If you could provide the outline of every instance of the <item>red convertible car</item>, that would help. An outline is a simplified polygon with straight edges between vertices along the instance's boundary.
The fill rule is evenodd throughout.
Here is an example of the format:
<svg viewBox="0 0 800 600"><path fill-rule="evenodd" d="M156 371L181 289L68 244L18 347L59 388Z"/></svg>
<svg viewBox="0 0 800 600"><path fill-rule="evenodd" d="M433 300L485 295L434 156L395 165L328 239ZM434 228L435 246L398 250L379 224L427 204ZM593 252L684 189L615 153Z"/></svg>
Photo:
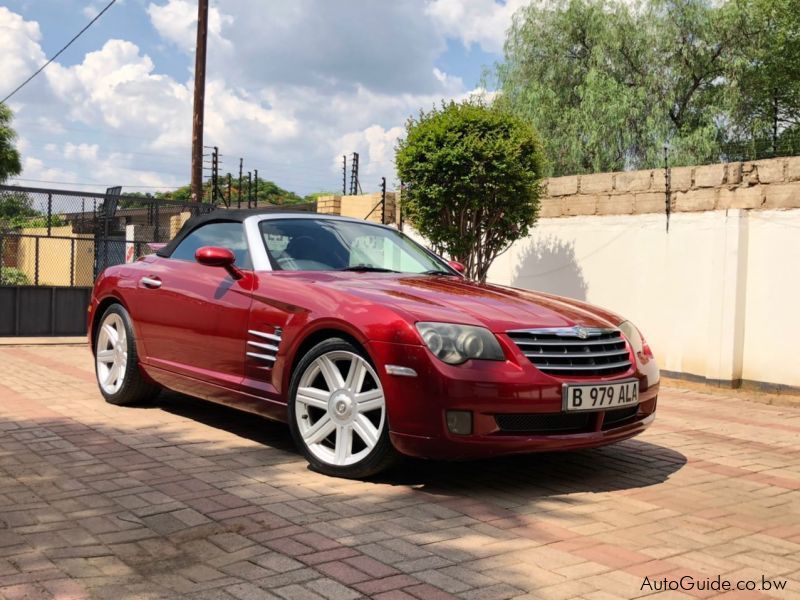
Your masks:
<svg viewBox="0 0 800 600"><path fill-rule="evenodd" d="M89 332L100 390L108 402L123 405L152 400L162 387L288 422L295 442L315 469L339 477L364 477L386 468L398 455L450 459L595 447L629 438L642 432L655 418L659 372L650 349L634 325L607 311L567 298L465 280L460 264L446 262L395 229L353 219L309 213L222 210L190 219L170 243L136 262L107 268L96 281L90 307Z"/></svg>

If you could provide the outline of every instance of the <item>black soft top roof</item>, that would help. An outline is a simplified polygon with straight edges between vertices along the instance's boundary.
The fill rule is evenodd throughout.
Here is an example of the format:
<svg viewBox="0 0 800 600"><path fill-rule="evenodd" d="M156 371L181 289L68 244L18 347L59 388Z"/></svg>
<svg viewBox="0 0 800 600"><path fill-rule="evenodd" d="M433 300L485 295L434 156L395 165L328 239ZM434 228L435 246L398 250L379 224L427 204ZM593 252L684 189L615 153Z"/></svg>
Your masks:
<svg viewBox="0 0 800 600"><path fill-rule="evenodd" d="M172 240L155 253L160 257L170 257L174 250L187 235L202 225L215 222L242 222L249 217L262 214L274 214L279 213L287 216L316 214L312 212L293 210L289 207L275 207L271 208L249 209L218 209L208 213L191 217L184 224Z"/></svg>

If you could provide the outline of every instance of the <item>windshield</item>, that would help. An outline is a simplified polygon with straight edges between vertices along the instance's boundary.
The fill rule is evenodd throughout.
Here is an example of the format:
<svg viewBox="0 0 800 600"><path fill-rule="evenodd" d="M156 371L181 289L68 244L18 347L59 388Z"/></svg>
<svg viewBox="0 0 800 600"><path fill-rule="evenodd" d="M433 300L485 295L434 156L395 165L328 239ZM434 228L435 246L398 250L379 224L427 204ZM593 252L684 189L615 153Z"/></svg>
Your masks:
<svg viewBox="0 0 800 600"><path fill-rule="evenodd" d="M300 271L342 270L363 271L394 272L418 274L433 272L455 274L445 263L398 231L366 223L320 218L309 218L297 219L266 219L259 224L273 270Z"/></svg>

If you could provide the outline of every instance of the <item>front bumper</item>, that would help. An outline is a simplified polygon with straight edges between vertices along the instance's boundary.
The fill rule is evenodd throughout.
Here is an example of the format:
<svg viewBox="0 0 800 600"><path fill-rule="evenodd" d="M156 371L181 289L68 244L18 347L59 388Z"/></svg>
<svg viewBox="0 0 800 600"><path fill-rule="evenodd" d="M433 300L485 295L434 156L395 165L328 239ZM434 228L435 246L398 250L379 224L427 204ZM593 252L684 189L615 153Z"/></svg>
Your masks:
<svg viewBox="0 0 800 600"><path fill-rule="evenodd" d="M585 423L567 432L554 430L519 431L501 427L498 423L498 415L509 417L562 416L562 381L540 372L509 342L500 338L509 361L473 361L457 366L448 365L434 358L426 347L370 341L369 350L380 372L387 404L391 442L400 453L421 458L464 459L511 454L581 449L606 445L638 435L654 421L659 386L648 369L637 362L628 372L611 377L575 378L569 381L612 381L635 378L639 380L639 409L612 423L607 422L604 411L588 413ZM446 423L447 410L471 411L472 415L472 432L466 436L450 433ZM411 367L418 377L388 375L384 367L388 364Z"/></svg>

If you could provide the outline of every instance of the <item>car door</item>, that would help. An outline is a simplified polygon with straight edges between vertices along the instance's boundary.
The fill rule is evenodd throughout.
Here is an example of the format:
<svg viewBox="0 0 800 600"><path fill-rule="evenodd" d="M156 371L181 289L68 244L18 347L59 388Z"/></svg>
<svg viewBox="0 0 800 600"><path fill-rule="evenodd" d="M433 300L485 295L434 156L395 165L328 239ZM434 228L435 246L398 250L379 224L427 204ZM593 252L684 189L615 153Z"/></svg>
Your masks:
<svg viewBox="0 0 800 600"><path fill-rule="evenodd" d="M242 222L208 222L188 234L175 249L169 258L157 258L138 283L137 321L146 347L148 365L216 386L238 389L244 376L245 340L252 297L250 286L252 278L235 279L225 268L200 265L194 258L196 249L205 246L227 247L236 254L236 266L245 272L252 269ZM204 396L210 395L193 389L185 391Z"/></svg>

